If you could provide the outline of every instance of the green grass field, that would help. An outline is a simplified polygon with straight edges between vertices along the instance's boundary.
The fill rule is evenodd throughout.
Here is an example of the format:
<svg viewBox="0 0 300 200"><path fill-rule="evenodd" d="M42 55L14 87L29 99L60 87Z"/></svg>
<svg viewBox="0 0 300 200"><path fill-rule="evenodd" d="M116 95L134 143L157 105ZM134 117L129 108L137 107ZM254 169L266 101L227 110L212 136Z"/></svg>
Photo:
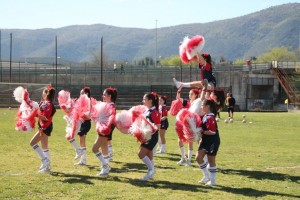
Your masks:
<svg viewBox="0 0 300 200"><path fill-rule="evenodd" d="M10 110L2 108L0 112L0 199L148 199L251 199L255 198L266 199L295 199L300 197L300 113L235 113L235 122L228 124L224 123L226 113L221 113L222 120L218 123L221 139L221 144L217 158L218 171L217 176L218 186L209 188L197 183L202 177L202 173L194 160L191 167L176 165L180 158L176 134L174 130L174 117L169 116L170 126L166 133L167 143L167 153L155 156L156 173L154 179L147 182L143 182L139 180L146 172L146 167L137 156L139 145L133 137L121 133L116 129L113 136L114 160L110 163L112 169L109 178L100 178L95 176L99 171L99 162L90 149L96 137L94 126L87 136L87 146L88 150L87 159L88 165L83 167L74 166L73 158L75 154L74 149L65 138L65 122L62 118L63 114L59 109L54 118L54 129L49 140L49 146L51 157L52 174L38 174L40 163L38 156L28 143L34 133L22 133L14 130L14 119L17 109ZM242 115L246 115L247 123L242 123ZM198 149L195 144L194 150Z"/></svg>

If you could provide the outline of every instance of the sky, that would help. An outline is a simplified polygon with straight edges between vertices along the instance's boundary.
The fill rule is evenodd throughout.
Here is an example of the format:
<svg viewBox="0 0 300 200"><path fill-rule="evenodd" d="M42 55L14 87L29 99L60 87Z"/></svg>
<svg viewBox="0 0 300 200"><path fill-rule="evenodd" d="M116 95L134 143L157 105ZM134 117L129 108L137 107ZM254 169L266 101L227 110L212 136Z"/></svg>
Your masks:
<svg viewBox="0 0 300 200"><path fill-rule="evenodd" d="M238 17L262 10L274 6L289 3L300 3L300 0L205 0L114 0L0 0L0 29L30 29L53 28L58 28L73 25L81 25L102 24L120 27L152 29L194 23L205 23L220 20Z"/></svg>

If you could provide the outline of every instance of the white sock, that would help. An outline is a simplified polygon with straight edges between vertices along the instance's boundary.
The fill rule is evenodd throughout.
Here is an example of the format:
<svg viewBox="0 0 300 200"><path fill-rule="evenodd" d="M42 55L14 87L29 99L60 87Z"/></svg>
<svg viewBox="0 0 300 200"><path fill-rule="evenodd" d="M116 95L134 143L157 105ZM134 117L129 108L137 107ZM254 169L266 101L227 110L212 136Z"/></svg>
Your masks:
<svg viewBox="0 0 300 200"><path fill-rule="evenodd" d="M181 157L182 158L184 159L185 157L185 151L184 146L182 147L180 147Z"/></svg>
<svg viewBox="0 0 300 200"><path fill-rule="evenodd" d="M45 159L46 157L42 150L41 149L38 144L36 144L32 146L33 148L38 154L41 160Z"/></svg>
<svg viewBox="0 0 300 200"><path fill-rule="evenodd" d="M161 144L161 150L164 151L165 151L165 148L166 144Z"/></svg>
<svg viewBox="0 0 300 200"><path fill-rule="evenodd" d="M113 151L111 143L109 146L108 144L108 150L109 154L112 154Z"/></svg>
<svg viewBox="0 0 300 200"><path fill-rule="evenodd" d="M103 165L107 165L108 164L102 155L101 152L99 152L95 153L96 156Z"/></svg>
<svg viewBox="0 0 300 200"><path fill-rule="evenodd" d="M146 156L145 157L141 159L146 165L148 169L148 170L152 170L152 165L155 165L151 163L153 162L148 158L150 157Z"/></svg>
<svg viewBox="0 0 300 200"><path fill-rule="evenodd" d="M193 155L193 150L188 150L188 160L191 160Z"/></svg>
<svg viewBox="0 0 300 200"><path fill-rule="evenodd" d="M178 81L174 78L173 77L173 81L176 87L178 88L182 87L189 88L191 87L190 83L186 83Z"/></svg>
<svg viewBox="0 0 300 200"><path fill-rule="evenodd" d="M47 157L50 161L50 153L48 149L44 149L43 152L46 158Z"/></svg>
<svg viewBox="0 0 300 200"><path fill-rule="evenodd" d="M216 177L217 167L216 166L214 167L209 167L208 170L210 174L210 178L212 182L215 182L216 181Z"/></svg>
<svg viewBox="0 0 300 200"><path fill-rule="evenodd" d="M154 159L150 160L152 165L152 169L154 169Z"/></svg>
<svg viewBox="0 0 300 200"><path fill-rule="evenodd" d="M72 144L76 151L80 148L79 147L77 143L76 142L75 138L72 139L68 141Z"/></svg>
<svg viewBox="0 0 300 200"><path fill-rule="evenodd" d="M152 151L154 157L156 154L156 146L155 146Z"/></svg>
<svg viewBox="0 0 300 200"><path fill-rule="evenodd" d="M207 162L203 162L203 163L199 165L200 168L203 174L203 176L207 177L208 179L209 177L209 173L207 167L208 162L207 164Z"/></svg>
<svg viewBox="0 0 300 200"><path fill-rule="evenodd" d="M81 160L86 160L86 147L81 147L81 148L83 151L83 153L81 157Z"/></svg>
<svg viewBox="0 0 300 200"><path fill-rule="evenodd" d="M107 164L108 162L109 164L109 160L110 156L108 155L103 155L103 157Z"/></svg>
<svg viewBox="0 0 300 200"><path fill-rule="evenodd" d="M187 83L181 82L182 87L186 88L190 88L191 87L190 83Z"/></svg>

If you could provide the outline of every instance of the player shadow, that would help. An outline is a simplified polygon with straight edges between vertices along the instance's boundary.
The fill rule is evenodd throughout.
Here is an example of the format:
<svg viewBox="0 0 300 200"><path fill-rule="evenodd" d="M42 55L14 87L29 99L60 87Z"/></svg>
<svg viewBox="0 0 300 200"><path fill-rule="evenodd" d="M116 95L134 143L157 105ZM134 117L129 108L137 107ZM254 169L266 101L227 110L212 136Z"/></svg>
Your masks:
<svg viewBox="0 0 300 200"><path fill-rule="evenodd" d="M157 158L163 160L168 160L172 162L178 162L180 160L180 156L179 154L169 153L166 153L162 154L156 154L155 158Z"/></svg>
<svg viewBox="0 0 300 200"><path fill-rule="evenodd" d="M118 174L114 175L110 174L108 177L102 178L97 176L93 176L76 174L72 174L60 172L52 172L51 175L58 177L64 177L60 181L64 183L75 184L83 184L94 185L93 181L98 181L96 180L102 181L121 182L128 183L134 186L141 187L146 187L155 189L157 188L162 189L166 189L186 191L206 193L212 190L216 191L217 190L224 192L240 195L247 197L255 198L259 198L267 196L274 196L274 198L282 197L283 198L300 198L300 196L298 195L287 194L278 192L266 191L250 188L232 187L219 185L212 187L208 187L204 185L200 184L196 182L188 183L177 182L164 180L158 180L154 175L154 179L149 180L147 181L143 181L139 179L136 179L118 176L119 169L113 170L111 171ZM136 170L141 171L145 172L145 170Z"/></svg>
<svg viewBox="0 0 300 200"><path fill-rule="evenodd" d="M142 187L147 187L155 189L157 188L162 189L180 190L185 191L197 192L206 193L210 191L211 190L215 191L217 190L243 196L248 197L256 198L268 196L274 196L274 198L278 198L279 195L283 198L299 198L300 196L288 194L277 192L258 190L251 188L243 188L231 187L219 185L211 187L206 186L198 183L197 182L193 184L181 183L167 181L161 180L156 180L154 176L154 179L146 181L142 181L138 179L121 178L123 179L121 180L125 179L125 181L135 186Z"/></svg>
<svg viewBox="0 0 300 200"><path fill-rule="evenodd" d="M225 174L234 174L244 176L255 179L260 180L266 179L278 181L290 180L291 181L299 184L300 180L300 176L292 176L287 174L275 173L267 171L248 170L236 169L223 169L222 168L218 169L219 172Z"/></svg>
<svg viewBox="0 0 300 200"><path fill-rule="evenodd" d="M76 183L92 185L95 184L90 180L96 179L94 180L99 179L99 177L93 176L84 175L78 174L74 174L59 172L52 172L51 175L57 177L64 177L64 179L59 181L66 183L76 184Z"/></svg>

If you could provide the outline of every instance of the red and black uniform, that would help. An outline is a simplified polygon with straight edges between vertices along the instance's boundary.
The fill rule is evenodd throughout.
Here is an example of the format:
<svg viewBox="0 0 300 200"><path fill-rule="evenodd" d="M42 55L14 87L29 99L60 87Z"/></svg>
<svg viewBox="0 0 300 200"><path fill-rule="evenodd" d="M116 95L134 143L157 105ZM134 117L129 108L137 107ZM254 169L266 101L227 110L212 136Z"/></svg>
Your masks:
<svg viewBox="0 0 300 200"><path fill-rule="evenodd" d="M157 110L154 105L153 107L146 111L145 114L146 119L150 121L150 122L156 124L154 125L159 125L161 120L160 114L158 110ZM152 151L156 144L157 144L158 140L158 129L153 135L152 133L151 139L146 142L140 145Z"/></svg>
<svg viewBox="0 0 300 200"><path fill-rule="evenodd" d="M52 119L56 111L56 110L52 102L46 101L42 101L39 106L38 112L36 113L40 116L43 116L47 118L47 120L43 120L39 118L38 122L38 126L41 131L47 135L50 136L53 128Z"/></svg>
<svg viewBox="0 0 300 200"><path fill-rule="evenodd" d="M161 105L159 109L160 109L161 117L161 118L166 117L168 116L168 112L167 107L166 105ZM166 130L167 130L169 125L168 118L164 118L166 119L161 120L161 124L160 128Z"/></svg>
<svg viewBox="0 0 300 200"><path fill-rule="evenodd" d="M215 132L215 134L214 135L210 135L202 134L202 139L200 144L198 148L198 150L205 150L208 155L216 155L219 147L220 145L220 140L219 133L216 120L214 114L212 113L208 113L210 114L205 114L202 119L201 127L203 131L209 130Z"/></svg>
<svg viewBox="0 0 300 200"><path fill-rule="evenodd" d="M83 120L83 124L82 122L80 129L78 133L79 136L82 136L87 135L87 134L91 128L91 118L88 116L84 116L80 118L82 119L80 120Z"/></svg>
<svg viewBox="0 0 300 200"><path fill-rule="evenodd" d="M110 116L107 116L108 122L107 122L110 127L110 133L106 135L99 134L100 137L105 137L109 140L108 141L112 140L112 134L115 128L114 121L115 121L116 111L115 104L113 103L109 103L110 107L110 109L108 110L110 110L108 114Z"/></svg>
<svg viewBox="0 0 300 200"><path fill-rule="evenodd" d="M207 81L213 83L215 88L216 86L216 79L213 73L211 64L210 64L206 62L206 64L204 65L199 64L199 67L201 71L200 72L201 80L207 79Z"/></svg>

